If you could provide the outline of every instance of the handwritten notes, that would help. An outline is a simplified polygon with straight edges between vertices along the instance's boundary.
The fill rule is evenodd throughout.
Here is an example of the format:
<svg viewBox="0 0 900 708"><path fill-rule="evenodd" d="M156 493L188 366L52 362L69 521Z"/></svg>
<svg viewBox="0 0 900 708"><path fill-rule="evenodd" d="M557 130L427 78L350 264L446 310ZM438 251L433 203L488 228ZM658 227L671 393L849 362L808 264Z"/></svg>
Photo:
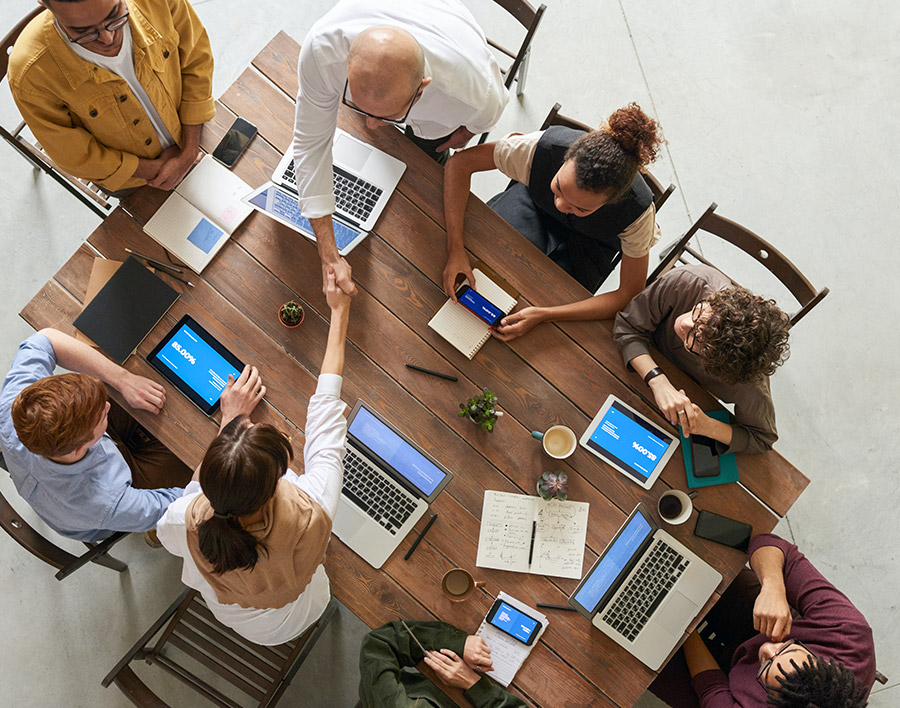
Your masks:
<svg viewBox="0 0 900 708"><path fill-rule="evenodd" d="M588 517L589 504L582 502L545 501L541 498L495 491L485 491L476 566L577 579L581 577Z"/></svg>

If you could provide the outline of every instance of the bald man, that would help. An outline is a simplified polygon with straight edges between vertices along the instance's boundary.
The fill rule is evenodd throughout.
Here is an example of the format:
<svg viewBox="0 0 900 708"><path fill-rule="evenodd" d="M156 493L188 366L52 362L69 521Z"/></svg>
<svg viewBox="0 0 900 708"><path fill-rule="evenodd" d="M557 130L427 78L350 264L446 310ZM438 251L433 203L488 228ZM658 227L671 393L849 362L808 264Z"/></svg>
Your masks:
<svg viewBox="0 0 900 708"><path fill-rule="evenodd" d="M448 150L464 146L473 135L493 128L510 98L499 68L489 49L484 34L469 11L457 0L378 0L342 0L313 26L302 45L299 63L299 85L293 146L300 209L309 218L315 233L324 275L330 265L335 270L339 286L350 295L357 293L347 263L338 255L331 216L334 211L332 145L340 104L365 116L369 129L405 124L408 135L437 160Z"/></svg>

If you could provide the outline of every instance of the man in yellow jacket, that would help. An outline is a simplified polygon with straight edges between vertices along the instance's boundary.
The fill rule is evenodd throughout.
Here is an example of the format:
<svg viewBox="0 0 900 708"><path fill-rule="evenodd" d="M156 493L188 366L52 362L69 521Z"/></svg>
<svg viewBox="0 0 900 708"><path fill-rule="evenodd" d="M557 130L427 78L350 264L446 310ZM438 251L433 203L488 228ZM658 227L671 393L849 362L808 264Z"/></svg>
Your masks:
<svg viewBox="0 0 900 708"><path fill-rule="evenodd" d="M39 0L47 9L30 22L16 42L10 58L8 78L13 97L25 121L48 155L64 170L114 193L147 184L168 191L176 186L198 158L201 126L216 114L211 92L213 61L208 35L188 0Z"/></svg>

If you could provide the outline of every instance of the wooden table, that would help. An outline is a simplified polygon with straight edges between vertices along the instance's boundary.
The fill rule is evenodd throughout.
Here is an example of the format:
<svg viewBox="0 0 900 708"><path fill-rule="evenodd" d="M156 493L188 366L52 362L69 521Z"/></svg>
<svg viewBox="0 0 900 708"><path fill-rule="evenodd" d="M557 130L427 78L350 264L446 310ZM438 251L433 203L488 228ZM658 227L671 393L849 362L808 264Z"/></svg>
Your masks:
<svg viewBox="0 0 900 708"><path fill-rule="evenodd" d="M591 503L584 566L586 571L638 501L653 509L663 490L687 487L681 453L675 455L652 490L646 492L581 448L565 463L551 463L528 433L560 423L582 432L610 392L665 426L638 377L626 371L610 334L611 322L546 323L508 345L493 339L470 362L425 325L445 300L440 285L445 256L440 169L395 129L368 132L358 116L341 113L340 126L406 162L408 168L376 230L349 257L359 292L352 305L343 394L349 404L361 396L457 475L432 507L441 517L408 563L402 559L414 536L408 537L380 571L373 570L334 536L325 563L337 598L372 628L395 618L441 619L473 632L501 589L525 601L564 604L576 581L474 568L484 490L533 493L536 478L546 469L562 468L570 475L570 498ZM254 212L190 288L168 279L183 295L127 364L129 370L160 380L143 358L180 316L189 312L243 360L259 365L269 392L254 417L292 430L300 454L307 404L323 354L329 313L321 291L320 263L314 244L263 215ZM541 706L632 706L655 676L578 614L550 611L550 625L511 689ZM222 96L215 119L203 130L202 147L210 152L237 114L256 122L260 132L234 170L254 188L264 182L291 141L299 44L280 32ZM166 256L141 228L168 195L146 187L113 212L20 313L35 328L54 326L67 332L80 309L94 255L124 260L126 246L155 257ZM521 292L521 305L561 303L585 298L586 291L473 196L467 214L467 247ZM776 453L740 457L741 483L701 490L699 507L751 522L756 533L770 530L804 489L809 480ZM159 417L138 413L140 421L191 466L196 466L218 427L167 384L167 406ZM693 537L693 521L669 530L723 574L722 592L747 559L742 553ZM496 392L505 415L492 435L457 416L458 404L484 387ZM487 586L466 603L452 604L440 595L440 576L454 565L470 569ZM292 297L307 307L306 322L291 331L278 324L277 308ZM714 400L666 362L667 375L706 410L715 406ZM408 362L459 376L459 384L435 379L403 367Z"/></svg>

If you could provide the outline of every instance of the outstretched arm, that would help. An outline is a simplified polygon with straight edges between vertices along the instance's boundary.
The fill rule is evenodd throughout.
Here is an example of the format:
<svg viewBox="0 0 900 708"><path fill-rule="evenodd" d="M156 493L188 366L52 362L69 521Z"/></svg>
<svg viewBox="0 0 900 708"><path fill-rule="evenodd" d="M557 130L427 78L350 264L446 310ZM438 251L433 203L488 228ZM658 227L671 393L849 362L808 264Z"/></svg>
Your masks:
<svg viewBox="0 0 900 708"><path fill-rule="evenodd" d="M342 375L344 365L346 336L349 318L351 297L338 285L336 273L332 267L325 272L325 291L327 303L331 309L331 319L325 353L320 374L329 374ZM351 268L344 259L340 259L344 268L345 266L348 277L352 276Z"/></svg>

